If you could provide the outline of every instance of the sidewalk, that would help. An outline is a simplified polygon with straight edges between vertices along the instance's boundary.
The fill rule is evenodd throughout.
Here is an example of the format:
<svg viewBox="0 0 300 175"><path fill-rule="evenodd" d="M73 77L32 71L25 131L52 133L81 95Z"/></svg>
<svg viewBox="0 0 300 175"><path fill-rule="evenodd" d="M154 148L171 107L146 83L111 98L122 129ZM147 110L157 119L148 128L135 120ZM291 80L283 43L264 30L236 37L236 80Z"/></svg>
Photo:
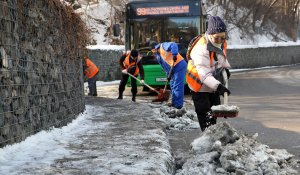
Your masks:
<svg viewBox="0 0 300 175"><path fill-rule="evenodd" d="M157 120L157 116L150 107L145 104L138 103L134 103L128 100L119 100L97 97L87 97L86 100L87 105L84 114L76 119L78 124L74 126L66 132L58 129L58 134L50 138L44 132L42 137L47 138L48 141L40 141L34 144L35 141L26 140L19 145L15 145L11 148L4 148L2 153L0 149L0 174L31 174L62 174L66 175L83 174L109 174L113 175L126 174L175 174L175 166L173 157L172 157L168 140L163 130L165 127L162 121ZM24 148L26 142L31 142L32 146L24 155L17 150ZM47 146L42 144L46 142ZM50 144L49 140L53 140ZM61 136L58 136L60 132Z"/></svg>

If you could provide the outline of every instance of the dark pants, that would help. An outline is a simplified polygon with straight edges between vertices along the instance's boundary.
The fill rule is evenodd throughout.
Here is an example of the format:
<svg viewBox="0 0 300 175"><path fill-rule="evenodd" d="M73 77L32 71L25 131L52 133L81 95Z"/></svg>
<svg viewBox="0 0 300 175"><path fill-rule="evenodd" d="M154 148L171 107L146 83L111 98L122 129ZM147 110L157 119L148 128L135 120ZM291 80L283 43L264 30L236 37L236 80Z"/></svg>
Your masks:
<svg viewBox="0 0 300 175"><path fill-rule="evenodd" d="M203 131L208 127L213 124L216 124L216 118L212 118L211 115L211 107L215 105L219 105L221 104L220 99L220 97L218 93L199 92L192 92L192 98L194 103L195 111L197 114L198 120L202 131Z"/></svg>
<svg viewBox="0 0 300 175"><path fill-rule="evenodd" d="M98 79L98 72L96 75L89 79L88 80L89 95L96 96L97 96L97 93L96 82Z"/></svg>
<svg viewBox="0 0 300 175"><path fill-rule="evenodd" d="M128 80L129 76L128 74L122 74L122 78L119 85L119 97L123 98L123 93L125 89L126 84ZM131 88L132 98L134 101L137 93L137 86L136 81L135 79L131 77Z"/></svg>

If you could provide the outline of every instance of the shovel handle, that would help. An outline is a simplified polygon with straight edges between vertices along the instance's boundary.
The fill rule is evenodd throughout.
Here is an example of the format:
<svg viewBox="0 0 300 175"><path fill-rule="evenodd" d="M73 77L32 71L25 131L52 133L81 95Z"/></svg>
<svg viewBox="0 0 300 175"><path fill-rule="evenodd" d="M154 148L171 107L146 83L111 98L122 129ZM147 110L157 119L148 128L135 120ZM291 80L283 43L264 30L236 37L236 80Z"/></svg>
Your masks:
<svg viewBox="0 0 300 175"><path fill-rule="evenodd" d="M173 60L173 63L170 69L167 79L166 84L165 84L163 92L165 92L167 87L167 85L169 81L169 80L171 77L174 66L175 62Z"/></svg>
<svg viewBox="0 0 300 175"><path fill-rule="evenodd" d="M227 107L228 103L228 93L226 91L224 94L224 105L226 105Z"/></svg>
<svg viewBox="0 0 300 175"><path fill-rule="evenodd" d="M160 94L160 92L155 89L147 84L145 83L143 83L143 84L153 91L157 93L158 94ZM127 74L136 80L138 80L141 84L141 80L137 78L133 75L129 73L127 73Z"/></svg>
<svg viewBox="0 0 300 175"><path fill-rule="evenodd" d="M225 68L222 72L223 78L225 83L225 87L228 88L228 81L227 74L225 70ZM224 94L224 105L228 105L228 94L226 91Z"/></svg>

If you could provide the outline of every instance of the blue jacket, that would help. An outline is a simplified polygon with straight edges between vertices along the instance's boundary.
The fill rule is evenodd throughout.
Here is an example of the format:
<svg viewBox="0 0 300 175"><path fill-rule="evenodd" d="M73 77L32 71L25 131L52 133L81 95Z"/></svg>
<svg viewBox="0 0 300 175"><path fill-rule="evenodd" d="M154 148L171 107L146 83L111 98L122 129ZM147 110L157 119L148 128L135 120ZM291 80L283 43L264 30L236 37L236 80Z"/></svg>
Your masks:
<svg viewBox="0 0 300 175"><path fill-rule="evenodd" d="M172 97L172 106L179 109L183 107L184 97L184 83L187 64L185 60L181 60L180 62L176 64L173 69L171 75L171 80L170 84ZM166 51L171 52L174 57L178 54L178 46L176 43L172 42L165 42L155 46L156 51L157 50L161 47ZM162 67L166 74L167 77L169 73L171 68L169 64L165 62L163 58L157 52L156 57L158 62Z"/></svg>
<svg viewBox="0 0 300 175"><path fill-rule="evenodd" d="M157 44L155 47L156 50L160 48L160 46L162 46L164 50L165 50L172 53L173 56L176 56L178 53L178 45L176 43L172 42L163 42L165 43ZM166 74L170 74L169 73L171 67L161 58L159 54L157 54L156 57L158 62L162 67ZM181 70L182 69L186 69L187 65L185 61L182 61L179 63L174 67L172 72L176 72Z"/></svg>

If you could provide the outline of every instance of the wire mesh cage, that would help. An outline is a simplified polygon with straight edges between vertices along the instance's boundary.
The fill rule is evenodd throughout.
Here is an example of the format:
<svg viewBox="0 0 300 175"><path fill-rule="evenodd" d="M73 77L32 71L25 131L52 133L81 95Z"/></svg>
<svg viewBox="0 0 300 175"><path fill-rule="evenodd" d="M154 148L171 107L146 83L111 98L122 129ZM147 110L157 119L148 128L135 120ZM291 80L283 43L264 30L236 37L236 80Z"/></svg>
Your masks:
<svg viewBox="0 0 300 175"><path fill-rule="evenodd" d="M86 45L89 39L88 32L85 27L79 16L73 13L72 9L64 5L58 0L41 1L37 0L11 0L13 1L0 0L0 147L9 144L24 140L27 136L34 134L41 130L62 126L68 123L85 109L83 87L82 61L80 50Z"/></svg>

